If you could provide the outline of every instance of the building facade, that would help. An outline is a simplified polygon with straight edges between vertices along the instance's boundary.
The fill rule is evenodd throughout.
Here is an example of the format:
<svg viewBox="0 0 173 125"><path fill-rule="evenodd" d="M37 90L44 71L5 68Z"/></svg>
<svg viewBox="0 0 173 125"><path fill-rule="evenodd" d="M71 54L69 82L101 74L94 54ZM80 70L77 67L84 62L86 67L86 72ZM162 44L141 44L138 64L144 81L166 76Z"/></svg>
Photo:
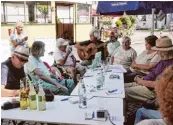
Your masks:
<svg viewBox="0 0 173 125"><path fill-rule="evenodd" d="M55 39L61 37L63 37L65 32L68 32L70 35L70 39L74 42L78 42L83 41L89 39L89 33L92 28L92 22L91 18L92 4L91 2L86 2L84 1L76 3L77 2L59 1L22 1L16 2L18 1L5 1L1 2L1 40L4 39L6 40L10 38L8 33L9 29L13 29L14 27L15 22L20 21L24 22L25 25L24 30L28 36L28 41L30 46L34 41L35 39L40 38L50 38Z"/></svg>

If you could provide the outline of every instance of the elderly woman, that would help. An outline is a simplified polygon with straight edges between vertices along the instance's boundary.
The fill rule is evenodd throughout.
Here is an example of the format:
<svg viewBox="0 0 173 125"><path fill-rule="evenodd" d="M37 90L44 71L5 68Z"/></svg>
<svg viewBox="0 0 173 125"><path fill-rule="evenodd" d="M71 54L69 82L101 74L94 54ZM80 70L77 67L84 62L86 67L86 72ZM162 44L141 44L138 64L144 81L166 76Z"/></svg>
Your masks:
<svg viewBox="0 0 173 125"><path fill-rule="evenodd" d="M29 58L28 62L25 66L25 72L28 74L30 74L35 84L36 82L37 84L38 78L42 81L40 81L43 86L44 89L48 89L49 90L53 93L56 94L65 95L69 95L72 91L74 88L74 84L73 80L67 79L69 80L57 78L56 76L52 76L49 72L49 71L42 61L41 61L40 57L44 56L45 48L45 44L43 42L39 41L35 41L32 46L31 49L31 54L32 54Z"/></svg>
<svg viewBox="0 0 173 125"><path fill-rule="evenodd" d="M160 107L160 111L161 113L162 119L153 119L145 120L141 122L140 122L136 125L156 125L154 124L161 125L173 125L173 65L171 66L164 71L159 79L158 79L156 87L156 91L158 102Z"/></svg>
<svg viewBox="0 0 173 125"><path fill-rule="evenodd" d="M101 51L102 53L102 60L105 60L106 54L106 46L102 46L105 45L102 43L104 42L100 41L100 32L98 30L94 29L92 30L91 31L89 35L90 35L90 40L89 40L82 42L79 43L74 46L78 49L84 50L82 49L86 48L84 47L87 46L91 43L93 43L97 46L101 44L103 44L103 45L98 48L97 50L98 52ZM90 65L92 61L93 58L94 60L94 56L91 56L88 60L84 60L81 64L85 66L88 65Z"/></svg>
<svg viewBox="0 0 173 125"><path fill-rule="evenodd" d="M156 42L157 38L158 39L155 35L152 35L145 38L146 45L145 43L146 50L143 51L132 63L130 69L128 69L128 72L124 74L124 81L125 83L134 82L134 79L136 75L140 75L143 76L147 75L156 64L160 61L160 57L157 53L157 51L150 49L155 46Z"/></svg>
<svg viewBox="0 0 173 125"><path fill-rule="evenodd" d="M28 38L28 37L24 35L23 30L24 25L23 24L22 22L17 22L14 27L14 31L10 34L10 41L12 46L11 47L11 55L13 53L15 49L18 45L25 46L26 46L26 42Z"/></svg>
<svg viewBox="0 0 173 125"><path fill-rule="evenodd" d="M156 40L156 46L152 48L152 49L157 51L161 58L161 61L153 68L152 72L151 72L147 75L143 77L141 76L136 76L135 78L135 82L137 82L133 84L129 83L126 83L127 87L128 86L125 90L126 94L126 98L128 99L130 98L139 100L144 101L148 100L146 99L151 99L155 97L155 94L154 89L157 83L155 80L162 72L165 68L171 65L173 65L173 49L172 40L170 38L166 37L159 38L161 39Z"/></svg>

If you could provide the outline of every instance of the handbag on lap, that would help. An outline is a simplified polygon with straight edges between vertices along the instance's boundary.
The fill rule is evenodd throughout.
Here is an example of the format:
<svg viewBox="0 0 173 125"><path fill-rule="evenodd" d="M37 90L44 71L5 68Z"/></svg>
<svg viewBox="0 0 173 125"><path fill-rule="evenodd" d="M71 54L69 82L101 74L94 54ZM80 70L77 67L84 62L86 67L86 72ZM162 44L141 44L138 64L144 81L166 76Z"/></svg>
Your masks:
<svg viewBox="0 0 173 125"><path fill-rule="evenodd" d="M154 99L150 99L146 101L142 104L142 108L143 107L147 109L157 110L159 108L159 104L158 106L156 98L152 98Z"/></svg>

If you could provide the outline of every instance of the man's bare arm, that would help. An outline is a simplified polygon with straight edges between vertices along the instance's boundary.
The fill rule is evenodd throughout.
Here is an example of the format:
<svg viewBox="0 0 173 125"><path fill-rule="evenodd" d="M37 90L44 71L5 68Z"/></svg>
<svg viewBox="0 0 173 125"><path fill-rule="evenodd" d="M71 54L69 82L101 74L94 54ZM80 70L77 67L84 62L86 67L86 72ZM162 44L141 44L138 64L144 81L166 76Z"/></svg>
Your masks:
<svg viewBox="0 0 173 125"><path fill-rule="evenodd" d="M1 85L1 96L3 97L7 97L18 96L19 95L19 91L21 90L13 90L5 89L5 86L3 85Z"/></svg>

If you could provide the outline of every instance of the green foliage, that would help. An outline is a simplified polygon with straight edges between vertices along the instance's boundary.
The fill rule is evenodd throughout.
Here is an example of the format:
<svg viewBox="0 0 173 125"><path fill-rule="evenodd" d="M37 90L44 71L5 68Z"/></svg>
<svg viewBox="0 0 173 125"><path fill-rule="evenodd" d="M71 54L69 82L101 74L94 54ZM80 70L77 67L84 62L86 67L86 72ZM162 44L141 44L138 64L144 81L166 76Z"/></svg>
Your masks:
<svg viewBox="0 0 173 125"><path fill-rule="evenodd" d="M134 25L136 21L136 16L129 16L131 21L132 26L134 26Z"/></svg>
<svg viewBox="0 0 173 125"><path fill-rule="evenodd" d="M123 16L119 18L120 19L115 22L117 27L120 28L122 35L122 36L126 35L129 36L133 34L133 27L135 23L136 19L136 16L130 16L126 15L128 16Z"/></svg>
<svg viewBox="0 0 173 125"><path fill-rule="evenodd" d="M121 20L119 18L116 22L116 26L118 27L122 27L123 24Z"/></svg>
<svg viewBox="0 0 173 125"><path fill-rule="evenodd" d="M46 23L46 18L48 14L48 6L46 5L37 5L37 7L40 13L44 16L45 21Z"/></svg>
<svg viewBox="0 0 173 125"><path fill-rule="evenodd" d="M58 17L57 19L57 23L61 23L61 21Z"/></svg>
<svg viewBox="0 0 173 125"><path fill-rule="evenodd" d="M121 27L121 25L119 25L120 22L121 21L123 26L124 26L125 29L128 29L133 27L135 23L136 17L134 16L122 16L122 18L121 16L119 20L117 20L116 24L118 24L118 25L116 26Z"/></svg>
<svg viewBox="0 0 173 125"><path fill-rule="evenodd" d="M122 21L124 27L128 29L129 28L131 27L131 21L129 16L123 16L121 17L120 18L121 22Z"/></svg>

